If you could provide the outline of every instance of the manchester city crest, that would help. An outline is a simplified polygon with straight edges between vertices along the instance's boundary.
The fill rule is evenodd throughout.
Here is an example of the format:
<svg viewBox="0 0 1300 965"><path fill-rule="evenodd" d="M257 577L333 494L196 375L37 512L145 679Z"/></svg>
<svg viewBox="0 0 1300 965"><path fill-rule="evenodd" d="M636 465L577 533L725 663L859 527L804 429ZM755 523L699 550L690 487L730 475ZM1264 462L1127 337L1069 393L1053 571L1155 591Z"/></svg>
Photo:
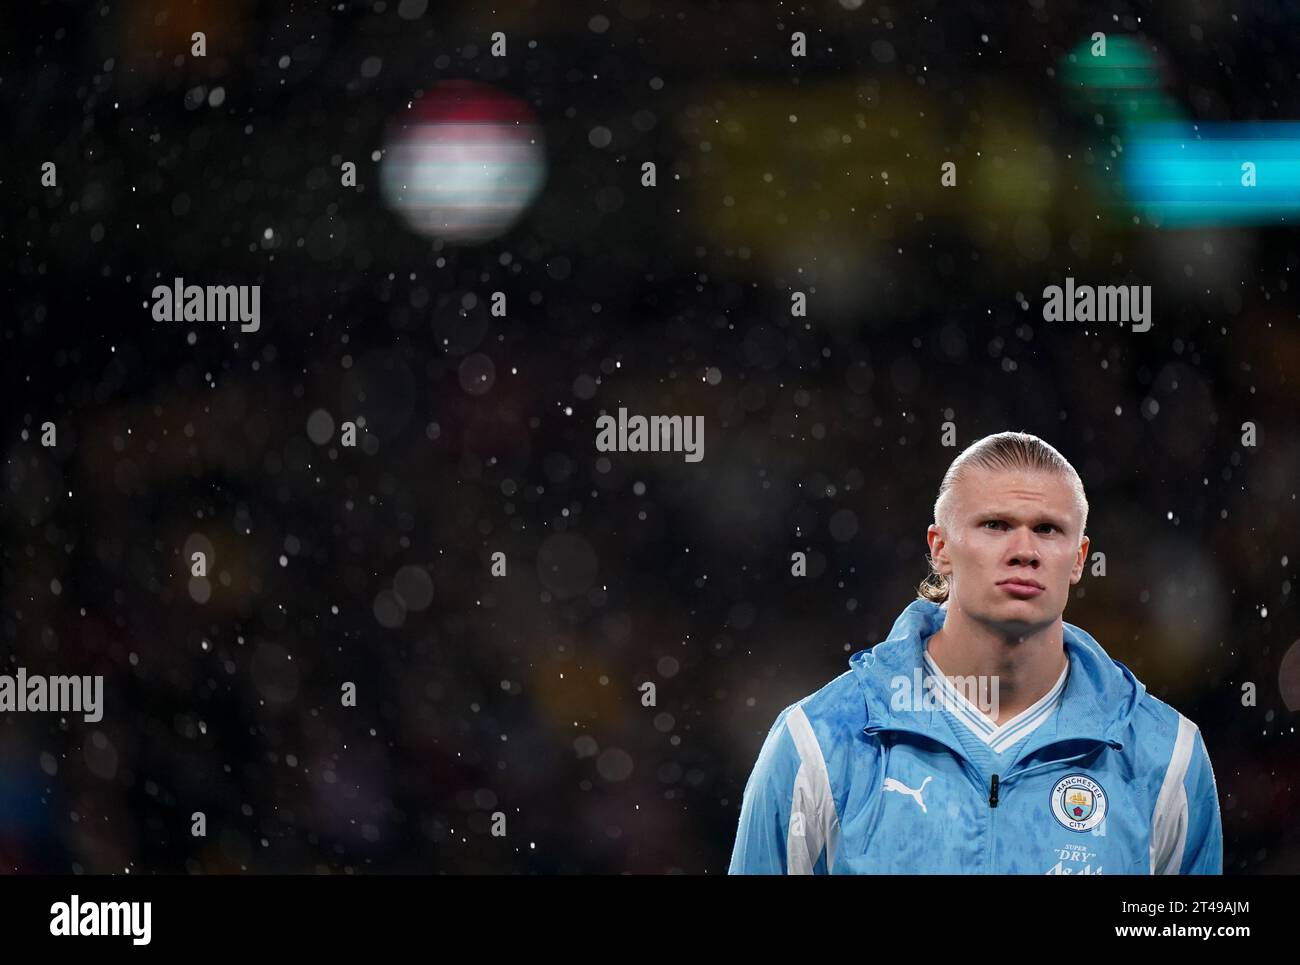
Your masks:
<svg viewBox="0 0 1300 965"><path fill-rule="evenodd" d="M1073 831L1083 832L1093 829L1104 819L1107 807L1107 797L1101 785L1087 776L1080 774L1073 774L1060 779L1051 790L1050 807L1055 818L1065 827Z"/></svg>

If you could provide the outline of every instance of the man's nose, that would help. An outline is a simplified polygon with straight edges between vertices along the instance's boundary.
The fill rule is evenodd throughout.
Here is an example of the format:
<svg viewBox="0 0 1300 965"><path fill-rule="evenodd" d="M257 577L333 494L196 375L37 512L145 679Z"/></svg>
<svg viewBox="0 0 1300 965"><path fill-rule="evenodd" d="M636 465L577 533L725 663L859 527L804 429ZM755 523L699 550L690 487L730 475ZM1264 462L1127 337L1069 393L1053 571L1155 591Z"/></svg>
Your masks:
<svg viewBox="0 0 1300 965"><path fill-rule="evenodd" d="M1033 538L1033 534L1027 529L1016 530L1016 538L1013 545L1013 559L1023 563L1038 565L1038 554Z"/></svg>

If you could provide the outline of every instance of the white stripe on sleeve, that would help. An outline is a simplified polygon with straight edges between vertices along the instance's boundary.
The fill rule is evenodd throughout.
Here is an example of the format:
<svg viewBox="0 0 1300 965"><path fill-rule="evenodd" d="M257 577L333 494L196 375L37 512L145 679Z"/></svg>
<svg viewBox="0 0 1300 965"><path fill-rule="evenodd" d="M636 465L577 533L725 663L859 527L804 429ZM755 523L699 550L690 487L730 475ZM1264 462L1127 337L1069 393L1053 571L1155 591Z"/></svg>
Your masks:
<svg viewBox="0 0 1300 965"><path fill-rule="evenodd" d="M827 768L817 739L801 706L796 705L787 718L786 723L802 762L795 779L787 841L787 874L812 874L814 865L824 845L827 853L827 872L833 867L839 834L839 822L832 796Z"/></svg>
<svg viewBox="0 0 1300 965"><path fill-rule="evenodd" d="M1180 713L1177 733L1168 767L1157 800L1153 815L1150 843L1151 874L1178 874L1182 863L1188 824L1188 804L1184 783L1190 761L1197 729L1191 721Z"/></svg>

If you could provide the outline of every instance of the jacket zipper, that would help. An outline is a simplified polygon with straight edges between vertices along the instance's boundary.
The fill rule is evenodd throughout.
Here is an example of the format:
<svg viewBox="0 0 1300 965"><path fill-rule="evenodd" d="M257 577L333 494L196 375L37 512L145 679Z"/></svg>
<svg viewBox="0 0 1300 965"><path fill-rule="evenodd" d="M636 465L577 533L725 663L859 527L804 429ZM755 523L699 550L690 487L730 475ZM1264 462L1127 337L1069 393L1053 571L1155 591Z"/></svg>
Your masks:
<svg viewBox="0 0 1300 965"><path fill-rule="evenodd" d="M985 856L985 874L989 873L993 864L996 844L995 827L997 805L999 800L998 795L999 777L996 773L992 775L989 800L989 820L988 843Z"/></svg>

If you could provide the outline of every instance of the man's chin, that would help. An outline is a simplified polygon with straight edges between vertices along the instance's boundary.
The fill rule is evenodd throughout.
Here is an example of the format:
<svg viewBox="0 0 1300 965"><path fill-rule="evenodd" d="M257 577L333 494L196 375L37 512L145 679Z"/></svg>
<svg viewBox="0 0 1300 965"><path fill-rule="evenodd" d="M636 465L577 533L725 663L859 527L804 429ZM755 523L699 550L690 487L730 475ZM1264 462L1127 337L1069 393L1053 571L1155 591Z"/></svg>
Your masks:
<svg viewBox="0 0 1300 965"><path fill-rule="evenodd" d="M979 614L971 612L970 616L1009 639L1027 637L1053 624L1062 614L1058 612L1052 612L1053 608L1040 597L1032 599L1017 599L1011 598L1000 600Z"/></svg>

